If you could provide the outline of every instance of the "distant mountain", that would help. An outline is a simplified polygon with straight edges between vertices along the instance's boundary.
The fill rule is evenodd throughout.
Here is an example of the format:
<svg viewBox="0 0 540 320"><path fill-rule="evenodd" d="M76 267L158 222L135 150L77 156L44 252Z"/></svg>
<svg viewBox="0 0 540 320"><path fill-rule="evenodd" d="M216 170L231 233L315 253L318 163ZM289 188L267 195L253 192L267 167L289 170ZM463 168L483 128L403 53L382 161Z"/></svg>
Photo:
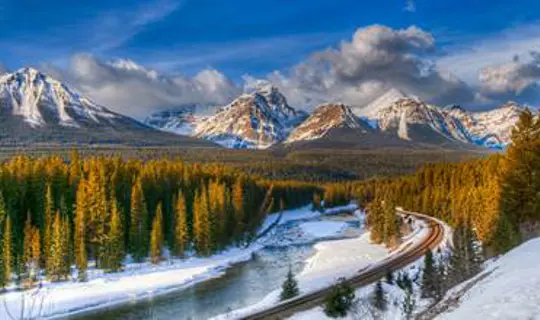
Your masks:
<svg viewBox="0 0 540 320"><path fill-rule="evenodd" d="M303 140L314 140L324 137L331 129L342 128L357 129L364 133L371 132L372 128L365 122L354 115L349 106L341 104L327 104L317 107L309 117L291 132L285 143L290 143Z"/></svg>
<svg viewBox="0 0 540 320"><path fill-rule="evenodd" d="M217 111L217 113L198 124L195 132L196 136L208 139L227 147L240 148L267 148L286 139L292 129L308 116L304 112L298 111L288 105L285 97L274 87L268 86L248 94L244 94L226 106Z"/></svg>
<svg viewBox="0 0 540 320"><path fill-rule="evenodd" d="M526 108L514 102L510 102L490 111L480 112L470 112L458 106L453 106L446 109L448 113L460 121L467 130L476 144L492 148L505 148L511 141L511 131L515 126L519 118L520 113Z"/></svg>
<svg viewBox="0 0 540 320"><path fill-rule="evenodd" d="M148 117L145 121L147 125L168 132L208 139L229 148L267 148L283 144L289 147L334 147L338 146L356 148L398 147L431 148L472 148L483 147L499 149L506 147L510 141L511 131L524 108L511 102L491 111L481 112L472 112L457 106L440 107L429 104L416 97L404 93L396 89L391 89L364 107L352 107L337 103L329 103L318 106L311 114L295 109L289 105L285 96L275 87L262 83L224 107L217 109L216 114L208 115L212 108L196 105L182 106L173 110L158 112Z"/></svg>
<svg viewBox="0 0 540 320"><path fill-rule="evenodd" d="M191 146L211 146L211 143L197 139L169 134L153 129L130 118L116 113L96 104L65 84L31 68L25 68L12 73L0 74L0 144L65 143L115 143L148 144L178 143Z"/></svg>
<svg viewBox="0 0 540 320"><path fill-rule="evenodd" d="M177 134L182 135L190 136L194 135L198 124L204 121L208 118L215 109L214 106L195 104L191 104L187 105L183 105L176 108L157 112L150 115L144 120L144 124L160 130Z"/></svg>
<svg viewBox="0 0 540 320"><path fill-rule="evenodd" d="M392 91L391 96L397 99L387 99L389 95L384 95L382 99L378 99L375 104L371 104L368 108L364 109L363 118L367 120L383 132L393 134L401 139L419 143L439 144L446 145L456 143L461 144L463 143L468 144L473 142L467 131L463 126L461 122L437 107L426 103L417 98L401 98ZM386 105L380 102L392 101Z"/></svg>

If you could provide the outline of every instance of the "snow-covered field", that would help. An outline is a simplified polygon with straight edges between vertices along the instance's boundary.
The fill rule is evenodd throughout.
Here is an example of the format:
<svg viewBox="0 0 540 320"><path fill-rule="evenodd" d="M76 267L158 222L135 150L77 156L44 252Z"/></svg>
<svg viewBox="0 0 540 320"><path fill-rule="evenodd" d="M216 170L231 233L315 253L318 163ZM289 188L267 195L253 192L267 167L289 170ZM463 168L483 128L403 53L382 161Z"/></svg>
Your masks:
<svg viewBox="0 0 540 320"><path fill-rule="evenodd" d="M514 249L489 265L483 274L487 272L493 272L481 280L461 297L459 306L455 309L440 316L441 319L540 319L540 237L529 241Z"/></svg>
<svg viewBox="0 0 540 320"><path fill-rule="evenodd" d="M37 289L21 292L12 291L1 295L0 319L9 319L9 314L18 315L24 306L26 317L37 316L44 318L54 318L89 310L123 303L180 289L211 278L222 276L232 264L250 260L255 252L268 245L272 245L279 241L275 236L275 228L246 248L232 248L208 258L171 259L163 262L157 266L149 263L127 264L123 272L111 274L104 274L101 270L90 269L88 273L88 281L83 283L73 281L54 283L44 282L41 289ZM261 234L275 224L281 225L294 221L301 221L318 218L323 213L311 211L309 206L294 210L285 211L282 216L275 214L268 216L260 230ZM303 223L301 229L305 229L306 240L312 241L318 237L318 231L332 225L332 230L325 233L323 237L334 236L339 236L346 226L343 222L338 223L321 221ZM329 210L325 214L330 214L348 209L355 209L354 204Z"/></svg>

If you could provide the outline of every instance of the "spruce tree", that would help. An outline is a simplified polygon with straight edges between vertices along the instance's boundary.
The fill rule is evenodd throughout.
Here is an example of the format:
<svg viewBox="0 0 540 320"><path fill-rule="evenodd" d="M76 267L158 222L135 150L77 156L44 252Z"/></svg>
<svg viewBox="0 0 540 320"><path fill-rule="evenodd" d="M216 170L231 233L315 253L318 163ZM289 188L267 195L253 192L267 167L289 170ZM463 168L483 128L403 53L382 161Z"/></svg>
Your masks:
<svg viewBox="0 0 540 320"><path fill-rule="evenodd" d="M8 285L12 278L13 269L14 265L13 244L12 231L12 224L10 216L8 215L5 221L4 231L3 238L3 265L4 283Z"/></svg>
<svg viewBox="0 0 540 320"><path fill-rule="evenodd" d="M327 316L334 318L345 317L352 307L355 299L355 294L353 289L344 279L340 279L337 285L332 288L325 298L324 303L324 311Z"/></svg>
<svg viewBox="0 0 540 320"><path fill-rule="evenodd" d="M138 178L132 188L131 194L130 227L130 252L133 258L137 262L142 262L147 257L148 253L148 213L142 187L142 179Z"/></svg>
<svg viewBox="0 0 540 320"><path fill-rule="evenodd" d="M416 306L416 302L414 298L412 290L405 290L405 296L402 305L402 309L404 317L404 318L408 320L413 319L413 316L414 310Z"/></svg>
<svg viewBox="0 0 540 320"><path fill-rule="evenodd" d="M372 303L374 307L380 311L385 311L387 307L387 302L384 291L381 281L378 281L375 286L374 291L372 297Z"/></svg>
<svg viewBox="0 0 540 320"><path fill-rule="evenodd" d="M57 281L61 280L63 273L62 266L64 254L63 249L63 245L64 243L62 234L65 230L62 230L62 220L60 216L60 212L57 211L52 227L50 235L50 247L48 251L46 267L47 278L52 281Z"/></svg>
<svg viewBox="0 0 540 320"><path fill-rule="evenodd" d="M299 293L298 283L295 278L291 268L289 265L289 269L285 280L283 284L282 285L282 290L280 296L280 298L283 302L283 300L287 300L299 295L300 291Z"/></svg>
<svg viewBox="0 0 540 320"><path fill-rule="evenodd" d="M162 257L162 252L164 239L163 230L163 214L162 205L160 202L157 207L152 227L151 238L151 257L152 263L157 264L159 263Z"/></svg>
<svg viewBox="0 0 540 320"><path fill-rule="evenodd" d="M436 289L436 269L432 251L428 250L424 257L424 265L422 277L422 298L435 298L437 290Z"/></svg>
<svg viewBox="0 0 540 320"><path fill-rule="evenodd" d="M122 222L116 199L112 198L111 201L112 203L110 207L111 212L110 217L110 226L108 238L108 248L107 252L108 260L108 268L110 272L116 272L122 270L122 260L124 259L123 232Z"/></svg>
<svg viewBox="0 0 540 320"><path fill-rule="evenodd" d="M78 184L75 215L74 232L74 242L75 262L78 272L78 281L86 281L87 275L88 262L86 244L86 224L87 214L86 185L85 179Z"/></svg>
<svg viewBox="0 0 540 320"><path fill-rule="evenodd" d="M177 201L176 206L175 232L175 251L177 256L182 257L184 256L186 250L188 238L187 219L186 201L184 195L179 191L176 201Z"/></svg>

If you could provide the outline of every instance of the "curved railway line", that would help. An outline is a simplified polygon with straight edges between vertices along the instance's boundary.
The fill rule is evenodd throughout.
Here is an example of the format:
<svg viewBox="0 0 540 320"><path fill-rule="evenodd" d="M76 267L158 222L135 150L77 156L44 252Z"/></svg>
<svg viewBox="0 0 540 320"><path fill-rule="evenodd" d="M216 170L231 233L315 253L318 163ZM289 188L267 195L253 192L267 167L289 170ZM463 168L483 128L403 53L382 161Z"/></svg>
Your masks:
<svg viewBox="0 0 540 320"><path fill-rule="evenodd" d="M373 283L386 275L388 271L396 271L412 263L423 256L428 249L432 249L441 243L444 237L444 226L436 220L427 216L415 213L399 210L401 213L414 216L419 220L425 221L430 229L430 233L420 242L406 248L407 250L398 253L382 261L373 267L361 270L358 274L346 280L349 284L355 288L362 287ZM266 319L283 319L292 315L298 312L307 310L323 304L325 297L333 287L327 287L278 304L268 309L254 313L241 319L251 320Z"/></svg>

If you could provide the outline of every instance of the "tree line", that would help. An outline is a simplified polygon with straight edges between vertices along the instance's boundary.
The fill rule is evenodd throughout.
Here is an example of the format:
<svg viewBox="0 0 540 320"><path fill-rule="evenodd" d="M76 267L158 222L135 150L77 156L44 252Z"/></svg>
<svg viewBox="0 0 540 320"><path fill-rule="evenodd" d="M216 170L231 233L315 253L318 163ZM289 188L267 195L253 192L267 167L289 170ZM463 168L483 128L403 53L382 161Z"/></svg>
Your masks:
<svg viewBox="0 0 540 320"><path fill-rule="evenodd" d="M0 286L4 287L12 280L33 282L42 275L53 282L71 278L73 266L80 280L85 280L89 262L95 262L95 266L108 272L121 271L127 255L135 262L150 261L157 264L166 256L182 257L193 254L207 256L233 245L243 245L251 241L268 213L307 204L311 201L314 193L323 191L311 185L290 181L267 181L255 176L249 176L233 168L219 164L204 164L167 160L125 160L120 157L81 157L75 150L68 161L56 156L34 159L20 155L0 164Z"/></svg>

